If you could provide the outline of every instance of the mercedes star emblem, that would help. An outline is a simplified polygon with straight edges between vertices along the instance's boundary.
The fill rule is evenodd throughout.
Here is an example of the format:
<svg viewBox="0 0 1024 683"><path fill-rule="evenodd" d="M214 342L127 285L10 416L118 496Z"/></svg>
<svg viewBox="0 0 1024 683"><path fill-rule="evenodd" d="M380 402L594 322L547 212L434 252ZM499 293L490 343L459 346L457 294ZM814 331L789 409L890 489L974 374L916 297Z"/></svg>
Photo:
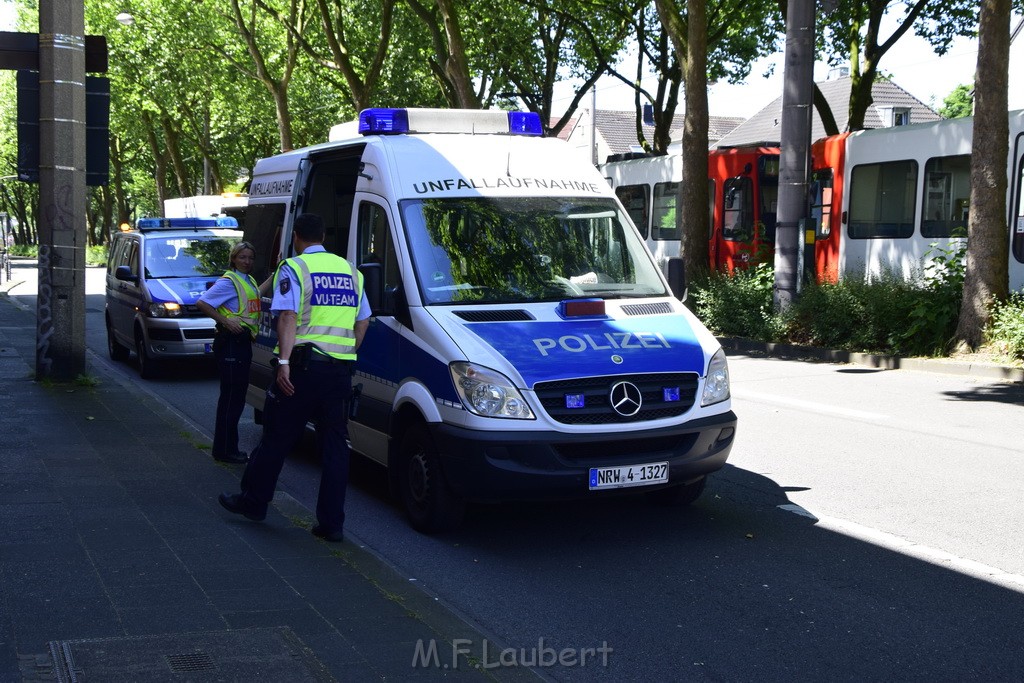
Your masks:
<svg viewBox="0 0 1024 683"><path fill-rule="evenodd" d="M626 381L621 381L612 386L609 396L612 408L619 414L625 417L632 417L638 413L642 405L642 394L638 387L633 383Z"/></svg>

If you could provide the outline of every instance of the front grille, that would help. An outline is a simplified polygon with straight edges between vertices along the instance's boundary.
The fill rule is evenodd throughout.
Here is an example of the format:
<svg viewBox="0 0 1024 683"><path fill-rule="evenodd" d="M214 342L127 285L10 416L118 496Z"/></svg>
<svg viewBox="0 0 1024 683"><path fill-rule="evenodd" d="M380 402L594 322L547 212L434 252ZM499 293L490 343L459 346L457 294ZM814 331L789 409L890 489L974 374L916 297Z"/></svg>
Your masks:
<svg viewBox="0 0 1024 683"><path fill-rule="evenodd" d="M157 342L181 342L182 340L180 330L175 328L150 328L149 333L150 341Z"/></svg>
<svg viewBox="0 0 1024 683"><path fill-rule="evenodd" d="M545 411L555 420L564 424L607 424L646 421L679 416L688 411L694 403L699 379L696 373L658 373L650 374L583 378L538 383L534 389ZM610 393L613 386L622 381L632 382L640 391L642 396L642 405L637 414L630 416L619 415L611 406ZM566 395L583 396L583 408L566 408ZM666 388L679 389L679 401L665 401Z"/></svg>
<svg viewBox="0 0 1024 683"><path fill-rule="evenodd" d="M188 329L184 330L184 335L186 339L193 340L203 339L204 340L213 340L216 329L210 328L206 329Z"/></svg>

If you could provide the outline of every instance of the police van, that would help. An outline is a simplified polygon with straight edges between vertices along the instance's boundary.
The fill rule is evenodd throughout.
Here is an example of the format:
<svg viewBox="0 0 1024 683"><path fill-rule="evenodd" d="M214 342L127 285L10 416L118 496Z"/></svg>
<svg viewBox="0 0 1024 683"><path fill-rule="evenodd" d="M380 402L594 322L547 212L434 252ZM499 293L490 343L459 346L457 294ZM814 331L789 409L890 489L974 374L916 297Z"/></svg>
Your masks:
<svg viewBox="0 0 1024 683"><path fill-rule="evenodd" d="M214 322L196 308L196 302L212 283L228 269L230 249L243 236L234 217L214 218L144 218L111 236L106 275L105 316L109 356L114 361L128 360L132 350L136 351L141 377L149 379L158 374L165 359L211 355L215 329Z"/></svg>
<svg viewBox="0 0 1024 683"><path fill-rule="evenodd" d="M359 394L348 429L353 450L387 467L391 484L414 528L429 533L453 527L462 519L466 502L588 497L640 491L661 502L689 504L703 492L707 475L723 467L734 441L737 419L731 408L728 367L721 345L681 302L686 289L679 258L664 276L605 180L561 140L543 137L539 117L533 113L458 110L368 109L360 113L357 131L348 123L331 130L330 142L259 160L251 183L245 236L258 250L257 281L271 273L277 260L293 256L290 227L296 214L313 211L325 220L327 249L353 261L362 273L373 316L358 355L353 384ZM264 299L248 397L260 419L276 340L268 299Z"/></svg>

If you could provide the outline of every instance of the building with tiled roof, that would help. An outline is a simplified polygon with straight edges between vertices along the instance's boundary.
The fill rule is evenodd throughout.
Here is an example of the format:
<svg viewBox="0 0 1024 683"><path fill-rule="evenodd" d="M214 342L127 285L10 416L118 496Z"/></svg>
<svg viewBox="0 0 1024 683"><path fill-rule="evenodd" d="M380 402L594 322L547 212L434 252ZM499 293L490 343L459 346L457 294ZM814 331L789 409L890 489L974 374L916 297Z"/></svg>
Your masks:
<svg viewBox="0 0 1024 683"><path fill-rule="evenodd" d="M559 136L578 148L582 154L595 163L603 163L609 155L626 153L640 150L636 132L636 113L632 111L608 110L596 110L596 126L591 126L590 112L585 112L582 116L575 118L563 129ZM741 117L710 116L709 121L709 140L714 143L744 121ZM684 120L682 113L673 118L671 130L671 139L675 141L681 139ZM649 141L653 138L654 127L645 123L642 128L645 137ZM596 135L592 134L596 128Z"/></svg>
<svg viewBox="0 0 1024 683"><path fill-rule="evenodd" d="M934 121L942 119L936 112L891 81L876 80L872 88L873 102L865 114L864 128L870 129ZM711 147L734 147L758 145L774 147L780 146L782 99L781 95L756 114L736 127L720 139L717 144L712 143ZM845 132L847 128L849 99L853 82L849 76L843 76L817 83L819 89L832 109L839 131ZM813 118L811 140L816 140L826 135L819 115L815 108Z"/></svg>

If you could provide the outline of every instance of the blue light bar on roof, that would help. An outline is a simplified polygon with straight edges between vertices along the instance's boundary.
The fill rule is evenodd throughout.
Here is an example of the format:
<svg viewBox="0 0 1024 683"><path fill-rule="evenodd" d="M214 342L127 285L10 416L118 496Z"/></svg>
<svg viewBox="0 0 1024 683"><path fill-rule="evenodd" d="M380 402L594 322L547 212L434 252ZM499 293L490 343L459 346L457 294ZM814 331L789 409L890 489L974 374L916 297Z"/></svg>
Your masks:
<svg viewBox="0 0 1024 683"><path fill-rule="evenodd" d="M396 134L409 132L409 124L407 110L403 109L374 108L361 111L359 115L359 133L364 135L369 134Z"/></svg>
<svg viewBox="0 0 1024 683"><path fill-rule="evenodd" d="M407 109L376 108L363 110L359 116L359 133L363 135L382 135L408 133L453 133L523 135L540 136L543 132L538 114L531 112L511 112L486 110L442 109Z"/></svg>
<svg viewBox="0 0 1024 683"><path fill-rule="evenodd" d="M522 112L508 111L509 127L510 133L515 134L536 136L540 136L544 133L539 115L535 112Z"/></svg>
<svg viewBox="0 0 1024 683"><path fill-rule="evenodd" d="M136 230L152 230L165 229L163 230L198 228L238 228L238 221L233 217L210 217L206 218L186 217L179 217L175 218L141 218L136 223Z"/></svg>

